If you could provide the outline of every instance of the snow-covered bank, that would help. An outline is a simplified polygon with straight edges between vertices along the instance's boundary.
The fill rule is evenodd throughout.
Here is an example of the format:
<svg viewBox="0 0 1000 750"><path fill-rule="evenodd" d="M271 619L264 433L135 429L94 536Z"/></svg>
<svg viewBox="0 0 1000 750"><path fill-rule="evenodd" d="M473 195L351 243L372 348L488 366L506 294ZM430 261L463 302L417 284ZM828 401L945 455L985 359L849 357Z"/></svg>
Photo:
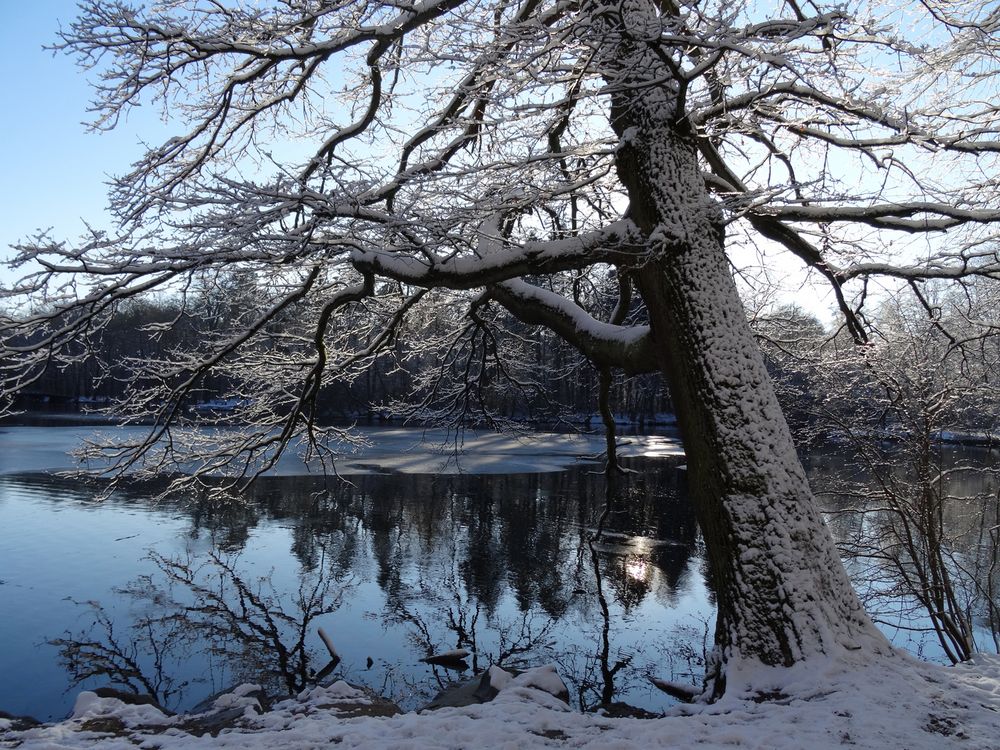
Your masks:
<svg viewBox="0 0 1000 750"><path fill-rule="evenodd" d="M325 688L314 688L258 714L257 703L246 688L219 699L240 718L216 735L190 733L190 717L168 717L147 706L128 706L117 700L83 692L71 720L20 731L11 731L9 722L0 722L0 747L21 748L157 748L167 750L222 748L346 748L385 749L571 747L575 748L696 747L706 750L753 748L780 750L851 748L930 750L953 747L968 750L995 750L1000 744L1000 658L980 657L972 664L946 668L928 665L902 655L876 664L849 666L834 660L806 663L790 670L761 669L745 671L743 690L736 690L715 705L679 707L660 719L623 719L573 712L565 704L522 679L511 680L492 702L466 707L388 716L364 709L374 703L368 695L341 682Z"/></svg>

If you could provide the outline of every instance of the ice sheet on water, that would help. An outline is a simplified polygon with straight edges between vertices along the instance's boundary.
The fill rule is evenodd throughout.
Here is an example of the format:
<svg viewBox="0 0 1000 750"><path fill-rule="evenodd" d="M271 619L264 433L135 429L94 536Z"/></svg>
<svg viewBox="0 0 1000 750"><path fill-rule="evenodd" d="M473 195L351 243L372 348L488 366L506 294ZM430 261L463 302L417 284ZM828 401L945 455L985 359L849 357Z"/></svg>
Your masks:
<svg viewBox="0 0 1000 750"><path fill-rule="evenodd" d="M568 434L544 432L516 435L482 431L467 431L459 435L445 430L392 427L360 427L356 430L367 439L365 447L349 448L334 463L337 472L346 475L389 472L446 474L450 473L485 474L551 472L582 462L600 463L604 444L603 434ZM0 474L73 469L76 465L70 453L85 441L114 428L82 426L62 427L15 427L0 432ZM684 455L679 440L664 436L630 436L620 441L619 455L626 457L662 457ZM318 473L323 469L318 462L305 463L297 451L289 451L269 474L289 476ZM145 427L120 428L123 434L140 435Z"/></svg>

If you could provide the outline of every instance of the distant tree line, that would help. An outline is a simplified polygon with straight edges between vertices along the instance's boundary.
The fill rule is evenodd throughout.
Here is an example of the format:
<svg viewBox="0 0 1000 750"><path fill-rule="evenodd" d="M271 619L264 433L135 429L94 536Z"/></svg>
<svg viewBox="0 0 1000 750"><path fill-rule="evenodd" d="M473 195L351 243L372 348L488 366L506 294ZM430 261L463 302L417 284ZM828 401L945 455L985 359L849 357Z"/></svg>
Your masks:
<svg viewBox="0 0 1000 750"><path fill-rule="evenodd" d="M846 331L829 331L815 316L794 304L752 311L751 323L778 388L785 415L800 445L828 440L832 436L915 431L987 433L1000 423L1000 328L986 320L1000 304L971 288L951 297L931 286L916 302L890 296L867 322L874 333L870 345L859 348ZM579 352L550 330L515 322L504 327L467 325L458 337L446 303L438 306L434 316L413 315L384 350L357 364L357 376L324 382L319 389L318 416L327 420L396 417L450 423L488 422L501 427L506 420L599 420L594 411L600 374ZM46 364L19 397L21 408L103 408L125 397L129 384L153 362L167 364L236 335L262 313L261 279L247 273L232 272L201 276L197 285L174 294L129 298L106 310L106 324L70 344L71 360ZM673 411L670 395L656 375L614 376L610 401L615 414L640 426ZM238 398L253 389L240 369L221 367L198 382L189 406ZM558 281L569 288L557 290L611 315L617 283L613 273ZM290 356L304 347L298 322L288 316L273 322L271 357ZM356 320L358 341L369 335L384 312L370 304ZM643 310L636 304L626 313L632 321L642 323ZM390 299L401 292L388 286L383 292Z"/></svg>
<svg viewBox="0 0 1000 750"><path fill-rule="evenodd" d="M752 322L772 377L776 379L784 411L800 446L821 441L878 437L895 441L921 433L956 441L987 442L1000 425L1000 321L994 320L1000 301L971 286L954 295L928 283L919 298L887 297L867 321L872 333L869 344L858 347L844 331L828 330L813 316L796 306L785 306L755 315Z"/></svg>
<svg viewBox="0 0 1000 750"><path fill-rule="evenodd" d="M594 412L599 375L579 351L548 330L518 323L501 331L491 326L467 326L457 338L445 304L431 317L413 316L395 335L391 346L357 365L357 376L322 383L317 401L319 417L330 420L395 417L461 423L487 422L501 427L505 421L531 419L548 421L592 419L595 426L601 422ZM262 279L246 273L205 274L194 287L171 294L130 298L114 304L103 315L106 323L79 337L68 347L73 356L66 361L44 363L30 386L17 395L19 408L64 410L110 407L136 386L135 378L153 363L162 363L164 372L175 368L167 365L235 335L262 313ZM669 395L657 375L618 376L614 378L611 401L616 415L641 425L673 411ZM198 382L188 408L235 399L254 389L236 366L222 367ZM271 322L272 356L293 356L305 347L298 322L289 316ZM368 335L384 313L373 303L356 320L358 342ZM572 282L576 297L613 299L610 292L581 277ZM151 394L161 385L145 374ZM391 299L400 290L386 287L385 296ZM465 313L456 308L456 319ZM638 307L631 315L642 316Z"/></svg>

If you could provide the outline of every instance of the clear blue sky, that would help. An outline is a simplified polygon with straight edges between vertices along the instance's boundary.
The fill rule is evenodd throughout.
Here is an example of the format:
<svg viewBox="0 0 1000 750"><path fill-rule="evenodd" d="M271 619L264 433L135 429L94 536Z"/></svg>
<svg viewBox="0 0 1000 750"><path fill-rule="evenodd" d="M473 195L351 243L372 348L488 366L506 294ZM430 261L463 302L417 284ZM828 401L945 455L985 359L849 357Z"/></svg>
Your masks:
<svg viewBox="0 0 1000 750"><path fill-rule="evenodd" d="M73 239L84 231L83 218L98 226L107 226L105 183L108 175L124 173L143 151L138 136L155 139L162 130L154 111L133 112L125 126L111 133L88 133L83 122L89 118L87 110L91 95L87 77L69 56L41 49L57 41L58 24L68 25L76 13L76 0L0 0L0 166L0 257L7 258L9 245L40 229L51 228L54 239Z"/></svg>

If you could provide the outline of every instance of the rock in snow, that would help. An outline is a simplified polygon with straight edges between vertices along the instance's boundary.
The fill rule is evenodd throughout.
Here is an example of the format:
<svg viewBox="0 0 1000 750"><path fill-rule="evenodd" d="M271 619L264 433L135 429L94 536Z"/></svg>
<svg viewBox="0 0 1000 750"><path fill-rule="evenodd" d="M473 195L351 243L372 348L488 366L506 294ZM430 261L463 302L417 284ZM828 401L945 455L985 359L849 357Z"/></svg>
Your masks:
<svg viewBox="0 0 1000 750"><path fill-rule="evenodd" d="M552 664L522 672L518 670L508 671L494 665L478 676L459 685L446 688L437 694L433 700L421 709L457 708L491 701L501 692L510 687L527 686L546 692L564 702L568 703L569 695L568 690Z"/></svg>

